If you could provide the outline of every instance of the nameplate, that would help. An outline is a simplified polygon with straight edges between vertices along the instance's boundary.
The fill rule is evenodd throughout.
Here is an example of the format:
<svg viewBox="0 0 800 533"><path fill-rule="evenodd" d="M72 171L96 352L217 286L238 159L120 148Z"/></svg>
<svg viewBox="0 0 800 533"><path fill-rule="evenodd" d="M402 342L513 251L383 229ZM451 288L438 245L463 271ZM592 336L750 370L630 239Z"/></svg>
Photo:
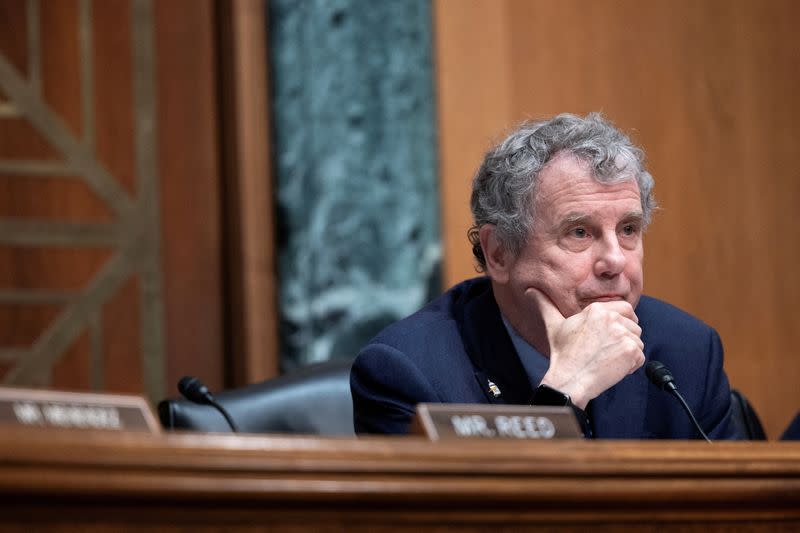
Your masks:
<svg viewBox="0 0 800 533"><path fill-rule="evenodd" d="M15 388L0 388L0 425L34 428L48 428L145 432L157 434L161 429L144 397L128 395L85 393Z"/></svg>
<svg viewBox="0 0 800 533"><path fill-rule="evenodd" d="M556 407L504 405L462 404L417 404L416 416L412 422L411 432L426 435L431 441L469 438L490 439L545 440L584 438L574 414L570 407Z"/></svg>

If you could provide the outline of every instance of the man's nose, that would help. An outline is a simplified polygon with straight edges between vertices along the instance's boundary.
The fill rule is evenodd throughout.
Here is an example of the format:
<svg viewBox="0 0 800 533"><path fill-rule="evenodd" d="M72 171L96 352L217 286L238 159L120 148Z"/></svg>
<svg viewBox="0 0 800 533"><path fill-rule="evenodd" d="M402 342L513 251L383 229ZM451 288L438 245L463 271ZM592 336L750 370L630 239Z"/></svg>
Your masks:
<svg viewBox="0 0 800 533"><path fill-rule="evenodd" d="M623 272L626 261L626 257L621 247L616 234L611 234L596 242L597 249L594 267L596 276L604 278L612 278Z"/></svg>

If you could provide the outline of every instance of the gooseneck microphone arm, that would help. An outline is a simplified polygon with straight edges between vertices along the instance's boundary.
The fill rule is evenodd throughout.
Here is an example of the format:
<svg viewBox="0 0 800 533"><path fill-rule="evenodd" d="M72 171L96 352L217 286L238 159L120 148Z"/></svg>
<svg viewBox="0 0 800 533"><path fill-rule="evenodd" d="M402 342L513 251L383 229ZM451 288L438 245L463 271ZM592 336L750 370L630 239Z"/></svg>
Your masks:
<svg viewBox="0 0 800 533"><path fill-rule="evenodd" d="M178 383L178 391L189 401L202 405L210 405L220 412L223 416L233 432L237 434L238 430L232 418L225 408L217 402L206 385L197 378L189 376L184 376Z"/></svg>
<svg viewBox="0 0 800 533"><path fill-rule="evenodd" d="M678 399L682 407L689 417L692 423L702 437L708 442L712 442L700 426L686 401L678 391L671 373L662 362L650 360L645 367L645 372L649 380L655 385L661 389L669 392Z"/></svg>

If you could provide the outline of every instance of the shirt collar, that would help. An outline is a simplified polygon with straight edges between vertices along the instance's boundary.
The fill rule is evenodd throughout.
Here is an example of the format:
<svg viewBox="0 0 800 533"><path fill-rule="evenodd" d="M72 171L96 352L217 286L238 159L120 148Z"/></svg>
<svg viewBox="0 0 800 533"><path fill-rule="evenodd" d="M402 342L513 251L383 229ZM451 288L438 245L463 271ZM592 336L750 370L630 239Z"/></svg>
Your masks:
<svg viewBox="0 0 800 533"><path fill-rule="evenodd" d="M503 323L512 341L514 347L525 369L531 384L534 388L538 386L549 368L549 359L543 355L518 334L503 315L501 314Z"/></svg>

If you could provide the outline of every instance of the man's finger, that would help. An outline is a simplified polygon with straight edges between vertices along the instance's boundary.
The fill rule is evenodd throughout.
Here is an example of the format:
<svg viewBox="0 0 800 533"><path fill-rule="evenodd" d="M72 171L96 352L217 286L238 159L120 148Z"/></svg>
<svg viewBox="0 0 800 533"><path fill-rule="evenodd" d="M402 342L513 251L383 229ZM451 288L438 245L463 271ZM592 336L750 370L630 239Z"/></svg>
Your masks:
<svg viewBox="0 0 800 533"><path fill-rule="evenodd" d="M622 322L625 327L631 332L638 337L641 337L642 330L640 326L635 322L631 321L630 319L624 318L623 322Z"/></svg>
<svg viewBox="0 0 800 533"><path fill-rule="evenodd" d="M616 301L600 302L595 302L589 305L599 306L607 310L614 311L626 318L638 324L638 318L635 313L633 307L627 301L621 300L614 300Z"/></svg>
<svg viewBox="0 0 800 533"><path fill-rule="evenodd" d="M565 318L549 297L545 294L537 289L533 288L529 288L527 292L530 296L532 296L538 308L547 329L550 330L564 322Z"/></svg>

